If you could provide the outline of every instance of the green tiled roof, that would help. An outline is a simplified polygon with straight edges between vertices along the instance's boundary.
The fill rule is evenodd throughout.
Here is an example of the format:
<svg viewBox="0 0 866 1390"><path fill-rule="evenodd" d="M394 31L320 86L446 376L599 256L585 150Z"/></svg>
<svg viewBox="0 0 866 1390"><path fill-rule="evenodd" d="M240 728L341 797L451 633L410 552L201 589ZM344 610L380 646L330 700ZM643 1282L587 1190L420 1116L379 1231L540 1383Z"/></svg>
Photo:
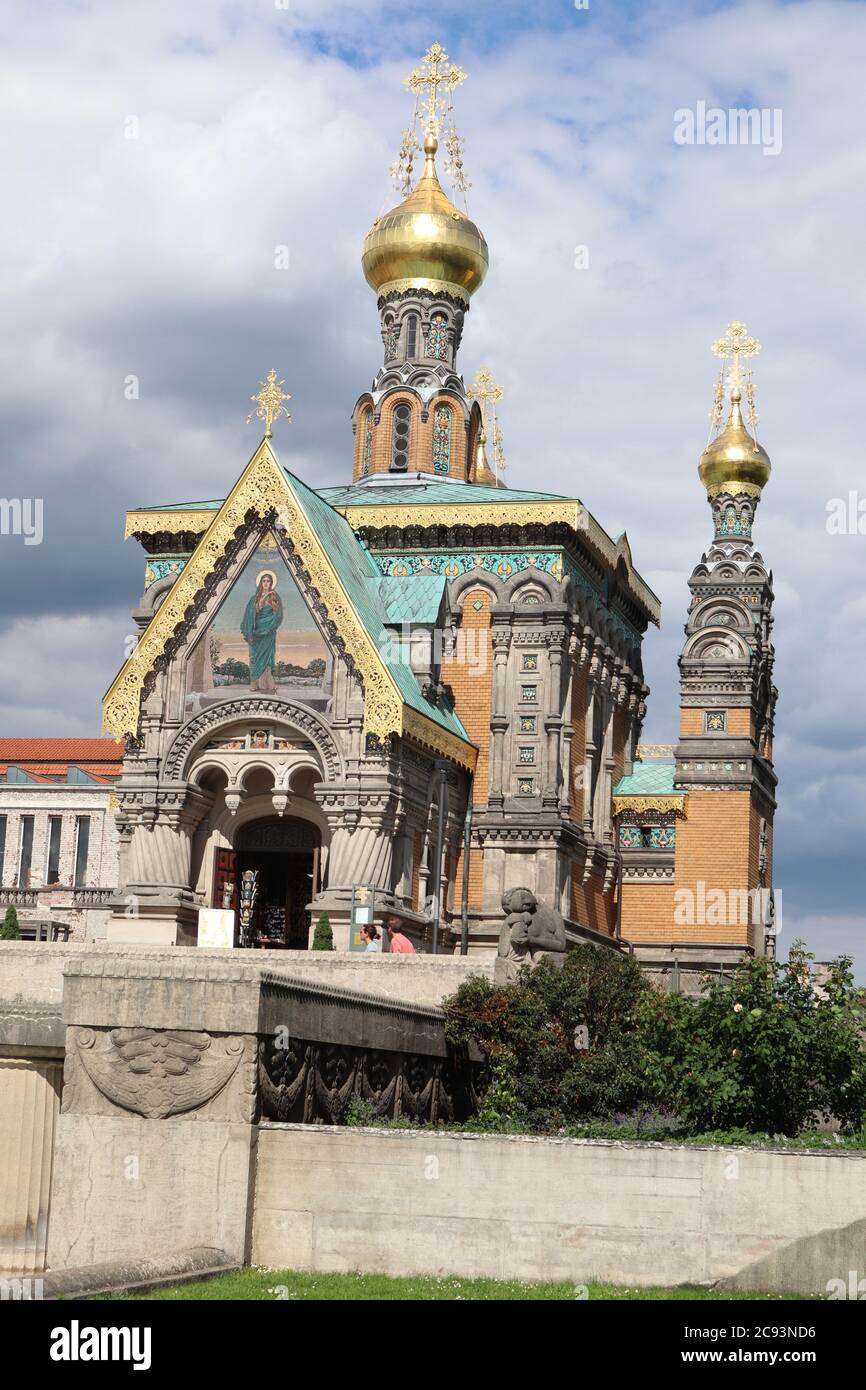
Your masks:
<svg viewBox="0 0 866 1390"><path fill-rule="evenodd" d="M622 778L612 792L616 796L685 795L685 793L674 787L675 762L651 761L649 762L634 762L632 774Z"/></svg>
<svg viewBox="0 0 866 1390"><path fill-rule="evenodd" d="M415 576L399 577L393 576L381 577L374 582L379 600L383 606L388 624L416 623L433 624L438 618L447 581L442 574L425 574Z"/></svg>
<svg viewBox="0 0 866 1390"><path fill-rule="evenodd" d="M414 483L346 486L320 489L319 494L333 507L390 505L395 504L413 505L456 504L470 505L492 501L504 504L534 501L563 501L572 500L561 494L518 490L454 482L420 482Z"/></svg>
<svg viewBox="0 0 866 1390"><path fill-rule="evenodd" d="M325 549L358 615L372 640L376 643L405 703L422 715L468 743L472 743L453 709L436 707L424 698L408 661L409 653L403 651L403 644L395 643L383 634L389 620L388 610L381 596L382 585L394 582L383 578L370 554L359 541L348 521L318 494L294 475L284 470L297 498L318 538Z"/></svg>

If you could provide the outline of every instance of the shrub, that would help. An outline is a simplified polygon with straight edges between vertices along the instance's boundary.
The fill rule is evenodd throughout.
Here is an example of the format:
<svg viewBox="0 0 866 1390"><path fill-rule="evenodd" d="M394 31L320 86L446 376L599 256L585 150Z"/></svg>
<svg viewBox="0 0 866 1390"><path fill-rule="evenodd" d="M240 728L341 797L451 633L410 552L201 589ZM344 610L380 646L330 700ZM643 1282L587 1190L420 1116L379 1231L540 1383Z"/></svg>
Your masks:
<svg viewBox="0 0 866 1390"><path fill-rule="evenodd" d="M333 935L328 913L322 912L319 917L314 932L312 946L312 950L334 951Z"/></svg>
<svg viewBox="0 0 866 1390"><path fill-rule="evenodd" d="M0 940L20 940L21 937L16 910L14 906L9 906L6 911L3 923L0 927Z"/></svg>
<svg viewBox="0 0 866 1390"><path fill-rule="evenodd" d="M689 1132L742 1130L791 1136L831 1115L847 1127L859 1127L866 1111L866 1006L853 981L850 958L843 957L831 963L820 989L815 989L809 965L814 958L796 941L785 963L764 958L743 960L729 980L708 980L699 1000L654 993L645 996L640 1011L652 1084L665 1094L668 1104Z"/></svg>
<svg viewBox="0 0 866 1390"><path fill-rule="evenodd" d="M478 1121L498 1130L519 1127L548 1131L589 1116L607 1116L654 1104L653 1070L643 1055L645 1047L637 1029L638 1005L650 988L633 959L586 943L569 952L560 970L544 962L512 984L497 986L480 977L470 977L445 1004L447 1037L457 1047L474 1040L487 1061L480 1080L482 1092Z"/></svg>

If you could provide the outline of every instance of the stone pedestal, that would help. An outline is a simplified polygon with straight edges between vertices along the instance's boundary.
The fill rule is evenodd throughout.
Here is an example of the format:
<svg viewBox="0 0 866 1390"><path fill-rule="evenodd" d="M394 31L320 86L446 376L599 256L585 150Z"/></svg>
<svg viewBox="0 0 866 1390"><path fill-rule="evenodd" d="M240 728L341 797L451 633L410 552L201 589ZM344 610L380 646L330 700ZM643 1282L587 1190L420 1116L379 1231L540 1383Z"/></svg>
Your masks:
<svg viewBox="0 0 866 1390"><path fill-rule="evenodd" d="M256 1040L259 972L255 968L193 956L171 960L111 958L72 961L65 972L63 1006L67 1045L62 1109L57 1126L48 1261L52 1269L119 1259L136 1259L197 1246L220 1248L233 1259L244 1260L255 1152Z"/></svg>

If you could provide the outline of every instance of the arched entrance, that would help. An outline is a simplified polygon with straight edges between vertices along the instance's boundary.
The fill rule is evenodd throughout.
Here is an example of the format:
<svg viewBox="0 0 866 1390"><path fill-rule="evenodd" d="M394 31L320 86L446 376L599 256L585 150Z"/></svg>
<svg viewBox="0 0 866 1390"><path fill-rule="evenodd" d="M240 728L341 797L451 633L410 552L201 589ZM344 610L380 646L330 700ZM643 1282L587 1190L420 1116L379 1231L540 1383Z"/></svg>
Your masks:
<svg viewBox="0 0 866 1390"><path fill-rule="evenodd" d="M232 851L218 851L214 889L214 902L222 901L226 884L233 884L232 903L240 920L242 878L247 870L254 872L257 892L249 926L244 932L245 944L288 949L307 949L309 937L309 914L307 906L320 887L321 838L319 828L310 821L294 817L271 816L247 822L238 828Z"/></svg>

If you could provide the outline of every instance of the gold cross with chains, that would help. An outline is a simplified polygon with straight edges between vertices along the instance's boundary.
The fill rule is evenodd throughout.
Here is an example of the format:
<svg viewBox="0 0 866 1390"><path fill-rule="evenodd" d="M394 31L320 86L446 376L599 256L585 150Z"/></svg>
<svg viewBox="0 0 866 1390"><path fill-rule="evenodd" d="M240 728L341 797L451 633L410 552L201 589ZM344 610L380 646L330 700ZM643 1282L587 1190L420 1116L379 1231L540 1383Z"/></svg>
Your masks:
<svg viewBox="0 0 866 1390"><path fill-rule="evenodd" d="M425 131L438 138L442 122L448 107L439 92L440 87L449 94L465 80L466 73L455 64L449 64L448 55L442 45L437 42L432 44L425 54L421 65L413 70L407 77L404 84L415 97L420 109L426 116Z"/></svg>
<svg viewBox="0 0 866 1390"><path fill-rule="evenodd" d="M724 335L712 344L712 353L723 360L719 378L715 388L713 407L710 414L711 430L721 425L723 417L724 393L727 362L731 363L727 370L727 385L732 397L736 394L738 400L743 383L743 371L740 359L749 359L759 354L762 346L760 341L748 335L746 325L740 321L732 321L727 327ZM759 419L756 413L751 368L746 370L745 392L747 400L746 415L754 433Z"/></svg>
<svg viewBox="0 0 866 1390"><path fill-rule="evenodd" d="M286 382L276 380L276 369L270 369L265 382L260 383L261 390L250 399L257 403L257 409L247 417L247 425L256 414L265 424L264 438L272 438L272 423L282 414L286 415L287 422L291 423L291 415L283 403L291 399L290 395L282 392L281 388Z"/></svg>
<svg viewBox="0 0 866 1390"><path fill-rule="evenodd" d="M496 404L505 396L504 388L495 382L489 369L483 368L478 371L472 385L467 388L467 397L480 403L486 436L491 440L493 452L493 460L498 482L500 473L505 471L507 464L505 460L502 433L497 421Z"/></svg>

